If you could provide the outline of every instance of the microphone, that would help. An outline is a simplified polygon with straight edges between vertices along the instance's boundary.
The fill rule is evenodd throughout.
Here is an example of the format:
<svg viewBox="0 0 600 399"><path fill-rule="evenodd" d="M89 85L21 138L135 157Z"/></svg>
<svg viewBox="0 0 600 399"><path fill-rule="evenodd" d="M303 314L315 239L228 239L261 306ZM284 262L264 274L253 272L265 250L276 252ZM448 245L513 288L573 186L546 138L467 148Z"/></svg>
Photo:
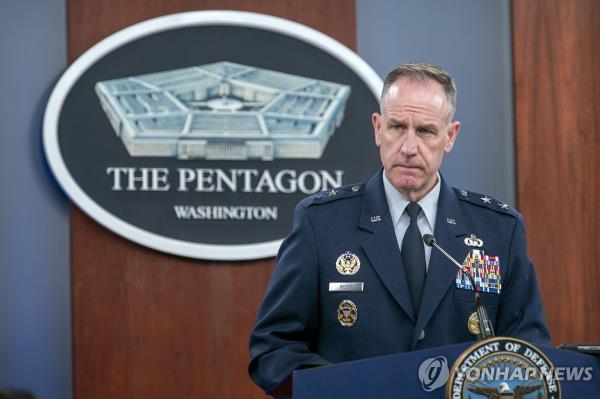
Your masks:
<svg viewBox="0 0 600 399"><path fill-rule="evenodd" d="M489 318L485 307L479 295L479 289L475 282L473 277L469 270L463 265L458 262L442 248L437 244L435 238L430 234L425 234L423 237L423 241L427 246L434 247L438 250L464 273L468 278L474 290L475 301L476 305L476 311L479 321L479 327L478 341L496 336L494 334L492 323Z"/></svg>

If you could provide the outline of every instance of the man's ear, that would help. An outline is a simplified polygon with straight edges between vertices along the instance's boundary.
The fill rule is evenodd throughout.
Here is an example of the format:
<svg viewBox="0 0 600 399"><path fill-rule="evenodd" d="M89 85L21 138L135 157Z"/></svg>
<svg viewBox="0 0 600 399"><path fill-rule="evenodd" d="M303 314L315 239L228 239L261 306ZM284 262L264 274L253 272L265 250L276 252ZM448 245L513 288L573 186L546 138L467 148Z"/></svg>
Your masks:
<svg viewBox="0 0 600 399"><path fill-rule="evenodd" d="M451 122L447 131L448 141L447 141L444 149L445 153L449 153L452 149L459 132L460 128L460 122L458 121L453 121L455 122Z"/></svg>
<svg viewBox="0 0 600 399"><path fill-rule="evenodd" d="M381 142L381 128L382 118L381 114L380 114L376 112L372 114L372 122L374 131L374 135L375 141L377 146L379 146Z"/></svg>

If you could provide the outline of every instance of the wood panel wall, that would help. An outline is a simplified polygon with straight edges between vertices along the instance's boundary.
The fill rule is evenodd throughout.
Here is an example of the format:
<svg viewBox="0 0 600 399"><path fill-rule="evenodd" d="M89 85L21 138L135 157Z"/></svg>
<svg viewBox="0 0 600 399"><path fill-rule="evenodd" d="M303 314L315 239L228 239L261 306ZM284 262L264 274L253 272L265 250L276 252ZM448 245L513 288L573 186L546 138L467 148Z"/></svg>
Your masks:
<svg viewBox="0 0 600 399"><path fill-rule="evenodd" d="M554 343L585 341L600 342L600 319L597 312L600 305L600 103L600 2L593 0L513 0L513 24L518 205L526 220L531 257L536 263L547 315Z"/></svg>
<svg viewBox="0 0 600 399"><path fill-rule="evenodd" d="M71 211L73 340L74 350L74 395L75 399L188 398L265 398L264 394L250 381L246 371L248 360L248 337L274 263L273 259L249 262L212 262L198 261L167 255L139 246L106 230L73 206ZM209 9L233 9L265 13L297 21L327 33L351 48L355 47L355 15L354 0L255 0L251 1L237 0L151 0L68 0L68 49L71 62L99 40L133 23L170 13Z"/></svg>

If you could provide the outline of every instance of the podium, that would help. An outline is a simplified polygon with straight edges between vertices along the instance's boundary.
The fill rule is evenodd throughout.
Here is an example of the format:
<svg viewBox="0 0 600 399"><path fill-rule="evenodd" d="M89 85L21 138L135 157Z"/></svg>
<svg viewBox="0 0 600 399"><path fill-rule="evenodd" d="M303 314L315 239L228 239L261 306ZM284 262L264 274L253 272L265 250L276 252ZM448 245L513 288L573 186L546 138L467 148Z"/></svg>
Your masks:
<svg viewBox="0 0 600 399"><path fill-rule="evenodd" d="M446 386L444 385L427 393L419 376L419 369L423 362L440 357L445 357L449 370L456 360L472 343L459 344L411 352L401 353L320 367L295 371L293 377L293 399L353 399L444 398ZM559 376L562 398L600 398L600 358L567 350L538 346L554 366ZM473 394L473 398L486 397Z"/></svg>

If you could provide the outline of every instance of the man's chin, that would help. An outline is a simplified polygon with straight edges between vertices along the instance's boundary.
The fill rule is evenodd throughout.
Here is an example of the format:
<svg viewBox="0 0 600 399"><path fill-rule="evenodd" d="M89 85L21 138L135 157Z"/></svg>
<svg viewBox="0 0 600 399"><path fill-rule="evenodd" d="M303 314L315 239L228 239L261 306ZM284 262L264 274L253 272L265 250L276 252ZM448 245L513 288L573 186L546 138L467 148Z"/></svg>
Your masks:
<svg viewBox="0 0 600 399"><path fill-rule="evenodd" d="M402 179L400 180L396 180L392 182L395 187L400 191L405 194L413 192L418 191L422 185L422 181L417 180L413 179Z"/></svg>
<svg viewBox="0 0 600 399"><path fill-rule="evenodd" d="M391 181L392 185L404 195L408 199L412 201L420 199L422 193L429 191L426 187L428 185L426 179L423 177L415 177L409 176L403 175L405 176L395 176Z"/></svg>

